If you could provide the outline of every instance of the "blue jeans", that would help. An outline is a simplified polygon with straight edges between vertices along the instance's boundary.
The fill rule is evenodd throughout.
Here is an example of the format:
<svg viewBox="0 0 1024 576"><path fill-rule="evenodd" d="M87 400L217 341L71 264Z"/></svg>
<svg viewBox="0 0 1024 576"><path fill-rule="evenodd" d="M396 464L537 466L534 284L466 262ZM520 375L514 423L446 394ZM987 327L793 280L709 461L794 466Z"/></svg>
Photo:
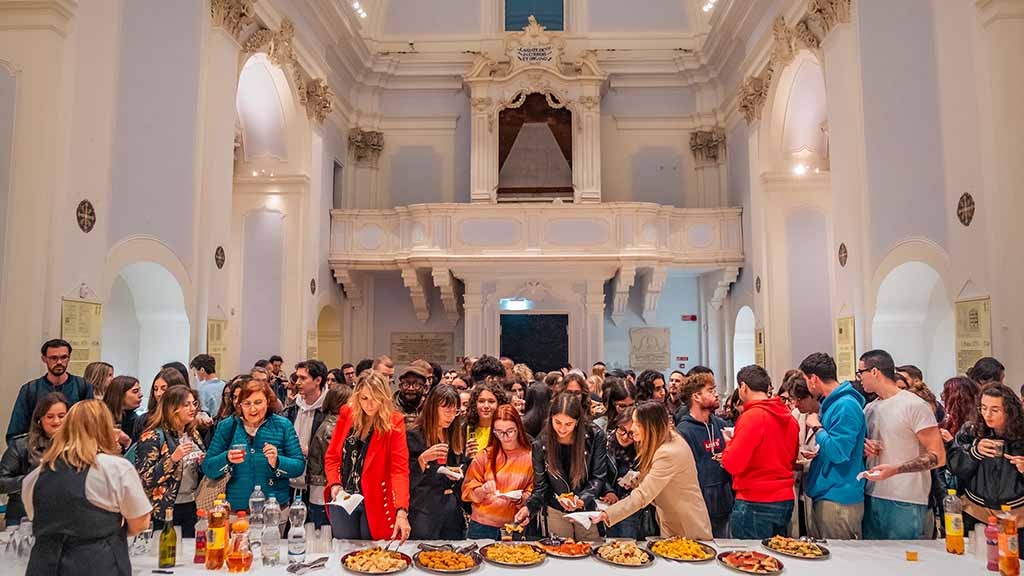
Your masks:
<svg viewBox="0 0 1024 576"><path fill-rule="evenodd" d="M745 501L736 498L729 522L732 538L760 540L778 535L788 535L791 518L794 504L793 500L766 503Z"/></svg>
<svg viewBox="0 0 1024 576"><path fill-rule="evenodd" d="M863 536L865 540L913 540L922 538L922 528L925 516L930 513L927 505L902 502L866 496L864 506L863 529Z"/></svg>
<svg viewBox="0 0 1024 576"><path fill-rule="evenodd" d="M501 540L499 528L490 526L484 525L470 519L466 538L470 540L484 540L488 539L497 541Z"/></svg>
<svg viewBox="0 0 1024 576"><path fill-rule="evenodd" d="M612 538L628 538L636 540L640 538L640 516L642 511L639 511L607 529L607 537Z"/></svg>

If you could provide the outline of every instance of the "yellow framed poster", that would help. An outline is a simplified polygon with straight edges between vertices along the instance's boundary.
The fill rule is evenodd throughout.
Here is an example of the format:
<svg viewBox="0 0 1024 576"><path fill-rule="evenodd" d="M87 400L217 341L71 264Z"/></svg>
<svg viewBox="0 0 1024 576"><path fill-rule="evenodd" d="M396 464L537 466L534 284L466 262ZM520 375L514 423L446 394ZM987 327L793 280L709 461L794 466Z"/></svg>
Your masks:
<svg viewBox="0 0 1024 576"><path fill-rule="evenodd" d="M208 318L207 323L207 339L206 344L207 354L215 358L217 372L224 372L226 368L224 364L227 348L227 320Z"/></svg>
<svg viewBox="0 0 1024 576"><path fill-rule="evenodd" d="M306 337L306 359L318 359L319 352L318 347L318 332L315 330L308 330Z"/></svg>
<svg viewBox="0 0 1024 576"><path fill-rule="evenodd" d="M85 367L92 362L100 361L101 357L102 323L102 304L95 302L66 298L62 298L61 309L61 338L69 342L73 348L68 368L69 373L77 375L84 375Z"/></svg>
<svg viewBox="0 0 1024 576"><path fill-rule="evenodd" d="M955 303L956 323L956 352L957 374L963 374L974 365L978 359L992 355L991 328L991 299L987 297L959 301Z"/></svg>
<svg viewBox="0 0 1024 576"><path fill-rule="evenodd" d="M766 346L764 329L759 327L755 331L755 339L754 358L755 364L763 368L767 369L766 362Z"/></svg>
<svg viewBox="0 0 1024 576"><path fill-rule="evenodd" d="M847 316L836 319L836 353L837 377L840 382L854 379L857 366L855 317Z"/></svg>

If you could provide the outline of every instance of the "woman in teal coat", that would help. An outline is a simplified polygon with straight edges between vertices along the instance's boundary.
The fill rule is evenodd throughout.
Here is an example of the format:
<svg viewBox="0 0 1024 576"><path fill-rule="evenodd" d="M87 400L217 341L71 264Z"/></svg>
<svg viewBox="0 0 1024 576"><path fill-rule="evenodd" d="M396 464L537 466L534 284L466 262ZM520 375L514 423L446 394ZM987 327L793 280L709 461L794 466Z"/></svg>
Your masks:
<svg viewBox="0 0 1024 576"><path fill-rule="evenodd" d="M285 418L273 413L270 403L278 401L267 382L249 381L241 387L235 415L223 420L217 427L202 465L203 474L213 479L219 478L230 471L231 475L225 493L233 511L248 510L248 500L255 486L259 485L268 497L273 496L283 506L291 500L289 479L301 476L305 468L305 459L292 423Z"/></svg>

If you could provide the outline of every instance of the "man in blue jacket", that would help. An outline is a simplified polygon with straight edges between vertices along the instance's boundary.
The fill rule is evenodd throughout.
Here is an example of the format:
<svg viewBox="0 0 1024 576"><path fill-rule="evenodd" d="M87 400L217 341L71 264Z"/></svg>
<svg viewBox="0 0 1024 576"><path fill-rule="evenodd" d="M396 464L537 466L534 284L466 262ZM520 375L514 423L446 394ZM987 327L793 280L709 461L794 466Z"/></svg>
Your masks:
<svg viewBox="0 0 1024 576"><path fill-rule="evenodd" d="M825 353L812 353L798 367L804 373L810 393L822 397L820 414L808 414L806 426L814 432L819 449L810 466L805 487L806 493L813 501L813 525L815 538L848 539L861 539L864 508L864 481L856 478L865 469L863 455L866 425L863 409L865 400L849 382L839 383L837 379L837 368L833 359Z"/></svg>
<svg viewBox="0 0 1024 576"><path fill-rule="evenodd" d="M93 398L93 388L80 376L71 375L67 371L71 357L72 347L68 342L62 339L53 339L44 343L41 348L42 361L47 367L47 373L39 378L26 383L20 389L14 406L6 435L8 446L13 437L29 432L31 417L37 402L50 392L61 392L67 400L68 407L79 401Z"/></svg>
<svg viewBox="0 0 1024 576"><path fill-rule="evenodd" d="M730 474L721 466L721 457L725 447L724 429L727 424L714 414L720 403L714 378L711 373L697 373L683 381L680 392L680 421L676 430L688 443L695 459L699 482L711 522L713 537L726 538L730 537L729 520L733 508L734 500Z"/></svg>

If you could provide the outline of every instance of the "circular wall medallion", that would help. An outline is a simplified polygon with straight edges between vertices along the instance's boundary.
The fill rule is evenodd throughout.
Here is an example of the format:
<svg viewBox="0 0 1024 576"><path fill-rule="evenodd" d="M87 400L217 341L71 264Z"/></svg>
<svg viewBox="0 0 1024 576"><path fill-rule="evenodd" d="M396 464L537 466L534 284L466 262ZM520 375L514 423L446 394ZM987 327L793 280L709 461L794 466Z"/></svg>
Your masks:
<svg viewBox="0 0 1024 576"><path fill-rule="evenodd" d="M755 281L755 289L757 293L761 293L761 287L762 285L761 278L758 276Z"/></svg>
<svg viewBox="0 0 1024 576"><path fill-rule="evenodd" d="M78 205L76 211L76 216L77 222L81 230L85 233L89 233L94 227L96 220L96 215L95 210L92 204L89 200L82 200Z"/></svg>
<svg viewBox="0 0 1024 576"><path fill-rule="evenodd" d="M970 226L975 215L976 207L975 201L970 193L965 193L959 198L957 209L957 215L960 222L965 226Z"/></svg>
<svg viewBox="0 0 1024 576"><path fill-rule="evenodd" d="M310 280L310 288L311 294L315 295L316 291L316 283L315 278Z"/></svg>
<svg viewBox="0 0 1024 576"><path fill-rule="evenodd" d="M218 246L215 250L215 264L218 269L222 269L224 266L226 258L225 252L222 246Z"/></svg>
<svg viewBox="0 0 1024 576"><path fill-rule="evenodd" d="M847 263L848 259L848 251L847 247L845 243L841 243L838 253L838 257L841 267L845 267Z"/></svg>

